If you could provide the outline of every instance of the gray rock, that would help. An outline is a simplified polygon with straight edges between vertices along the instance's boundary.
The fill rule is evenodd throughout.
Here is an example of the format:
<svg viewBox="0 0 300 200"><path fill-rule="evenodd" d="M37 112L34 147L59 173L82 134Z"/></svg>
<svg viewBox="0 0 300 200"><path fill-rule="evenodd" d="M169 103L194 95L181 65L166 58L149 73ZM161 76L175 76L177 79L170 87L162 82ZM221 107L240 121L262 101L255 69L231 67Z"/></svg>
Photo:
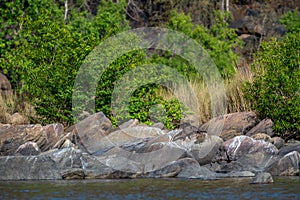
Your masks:
<svg viewBox="0 0 300 200"><path fill-rule="evenodd" d="M233 172L225 173L217 173L217 178L232 178L247 177L253 177L256 175L253 172L249 171L231 171Z"/></svg>
<svg viewBox="0 0 300 200"><path fill-rule="evenodd" d="M276 145L277 149L283 148L282 147L284 146L284 142L285 142L282 138L278 137L273 137L272 140L272 145L273 143L275 147ZM300 152L300 149L299 150ZM280 151L279 152L280 154Z"/></svg>
<svg viewBox="0 0 300 200"><path fill-rule="evenodd" d="M254 178L252 179L251 184L265 184L272 183L274 182L272 177L270 173L264 172L256 174Z"/></svg>
<svg viewBox="0 0 300 200"><path fill-rule="evenodd" d="M273 130L272 128L274 124L272 120L267 118L261 121L254 127L245 134L248 136L252 136L258 133L263 133L269 135L271 138L274 134Z"/></svg>
<svg viewBox="0 0 300 200"><path fill-rule="evenodd" d="M279 151L279 155L283 156L293 151L296 151L300 153L300 143L295 143L297 144L288 144L282 147Z"/></svg>
<svg viewBox="0 0 300 200"><path fill-rule="evenodd" d="M300 153L296 151L292 151L284 156L275 163L268 168L267 171L273 175L280 176L299 176L300 174Z"/></svg>
<svg viewBox="0 0 300 200"><path fill-rule="evenodd" d="M119 130L112 132L98 140L97 144L94 145L94 150L92 153L96 155L99 155L107 150L115 147L128 146L133 146L133 144L139 143L142 141L141 140L153 138L160 136L162 136L164 133L161 129L152 127L144 126L136 126L132 127Z"/></svg>
<svg viewBox="0 0 300 200"><path fill-rule="evenodd" d="M99 143L103 137L107 136L112 127L112 125L109 119L101 112L92 115L86 118L75 125L75 129L74 130L79 137L81 142L85 149L82 150L87 150L90 154L94 153L102 147L99 147Z"/></svg>
<svg viewBox="0 0 300 200"><path fill-rule="evenodd" d="M40 152L40 150L37 144L38 143L32 142L26 142L26 143L22 145L17 149L15 154L18 155L30 156L31 155L38 155Z"/></svg>
<svg viewBox="0 0 300 200"><path fill-rule="evenodd" d="M225 141L239 135L243 135L249 130L256 125L258 120L256 114L252 112L239 112L237 113L232 113L214 118L200 127L200 130L205 131L210 135L216 135L221 137Z"/></svg>
<svg viewBox="0 0 300 200"><path fill-rule="evenodd" d="M0 125L0 156L3 156L14 155L17 149L23 144L29 141L35 142L41 150L46 143L47 145L47 137L44 130L42 126L38 124L34 125L11 125L8 124L4 125Z"/></svg>
<svg viewBox="0 0 300 200"><path fill-rule="evenodd" d="M160 122L156 123L151 126L153 127L161 129L164 129L164 124Z"/></svg>
<svg viewBox="0 0 300 200"><path fill-rule="evenodd" d="M176 162L182 162L181 169L180 173L176 176L179 178L197 179L208 180L215 180L216 178L216 174L205 167L200 166L198 162L193 159L189 158L185 158L178 161Z"/></svg>
<svg viewBox="0 0 300 200"><path fill-rule="evenodd" d="M278 161L279 157L278 155L271 155L265 152L255 152L257 153L246 154L239 158L238 160L229 162L230 163L224 162L223 162L219 168L218 167L219 172L226 173L238 171L249 171L253 173L256 173L264 171L270 166L276 162Z"/></svg>
<svg viewBox="0 0 300 200"><path fill-rule="evenodd" d="M47 139L47 143L44 144L42 148L42 151L47 151L53 148L56 143L65 135L64 130L64 126L62 124L58 123L53 123L55 124L51 124L44 126L43 125L43 130L45 134Z"/></svg>
<svg viewBox="0 0 300 200"><path fill-rule="evenodd" d="M61 148L66 148L75 147L75 144L73 143L67 138L67 140L66 138L61 146Z"/></svg>
<svg viewBox="0 0 300 200"><path fill-rule="evenodd" d="M46 156L2 156L0 159L0 180L35 180L58 179L62 179L61 175L60 170L57 165L50 157Z"/></svg>
<svg viewBox="0 0 300 200"><path fill-rule="evenodd" d="M169 163L165 166L159 169L146 173L146 177L159 178L169 178L173 177L182 178L188 178L190 179L195 178L199 179L212 180L216 179L215 173L211 171L204 167L201 167L197 161L193 159L189 158L184 158Z"/></svg>
<svg viewBox="0 0 300 200"><path fill-rule="evenodd" d="M198 129L198 128L187 123L183 124L181 126L180 132L179 130L172 138L172 141L182 140L185 141L187 139L191 139L193 135L194 136L199 134Z"/></svg>
<svg viewBox="0 0 300 200"><path fill-rule="evenodd" d="M106 165L107 160L102 160L97 157L93 156L78 149L72 147L68 148L60 149L55 149L41 154L44 156L49 156L57 165L60 171L61 175L63 179L92 179L115 178L127 178L133 175L125 171L118 171Z"/></svg>
<svg viewBox="0 0 300 200"><path fill-rule="evenodd" d="M130 152L125 150L118 147L115 147L97 157L103 161L110 167L114 168L115 170L128 172L131 173L145 173L157 170L163 167L169 163L187 157L186 149L181 148L177 145L170 142L170 143L159 142L152 144L142 151L134 151ZM127 165L133 165L130 167Z"/></svg>
<svg viewBox="0 0 300 200"><path fill-rule="evenodd" d="M247 136L236 136L235 138L228 140L223 143L223 147L225 151L227 158L231 161L236 160L245 155L245 154L249 154L259 152L263 152L267 153L271 155L275 155L278 154L278 149L272 144L268 142L266 142L262 140L254 140L254 139Z"/></svg>
<svg viewBox="0 0 300 200"><path fill-rule="evenodd" d="M219 150L222 145L223 141L220 137L212 135L213 136L206 136L203 142L198 144L194 144L191 148L191 153L195 159L199 162L200 165L204 165L212 162L214 158L217 154Z"/></svg>
<svg viewBox="0 0 300 200"><path fill-rule="evenodd" d="M52 124L45 126L39 124L21 125L11 125L8 124L4 125L0 125L0 155L4 156L9 155L13 155L19 147L27 142L35 142L40 150L42 152L47 151L53 148L58 141L64 136L64 126L61 124Z"/></svg>
<svg viewBox="0 0 300 200"><path fill-rule="evenodd" d="M139 124L139 121L136 119L130 119L129 121L125 122L118 127L119 129L123 129L133 127Z"/></svg>

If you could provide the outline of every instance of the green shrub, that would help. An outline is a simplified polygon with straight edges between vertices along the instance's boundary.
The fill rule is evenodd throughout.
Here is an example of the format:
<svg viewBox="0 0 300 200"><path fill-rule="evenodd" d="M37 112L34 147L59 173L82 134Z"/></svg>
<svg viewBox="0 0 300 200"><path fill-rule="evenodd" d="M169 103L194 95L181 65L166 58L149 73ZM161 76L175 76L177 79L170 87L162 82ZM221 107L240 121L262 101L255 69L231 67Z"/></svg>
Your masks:
<svg viewBox="0 0 300 200"><path fill-rule="evenodd" d="M11 79L19 95L25 96L30 103L36 108L37 115L33 122L47 123L60 122L67 124L73 123L73 116L72 99L74 83L77 73L89 53L104 40L118 33L129 29L128 23L124 9L127 4L124 0L117 3L101 0L97 15L92 14L75 7L77 0L70 8L68 18L64 21L64 12L63 1L54 1L39 0L30 2L26 7L24 1L16 1L4 3L6 7L0 9L2 16L0 30L9 31L0 35L0 45L1 49L0 64L1 68ZM178 56L168 52L152 54L142 50L130 52L121 56L112 63L102 75L102 77L93 77L99 80L95 96L96 111L103 111L116 124L131 118L138 118L140 122L150 124L157 121L165 123L166 127L171 129L178 125L185 112L184 107L180 101L174 99L166 100L159 96L160 83L167 81L168 73L172 73L167 69L159 73L165 76L157 76L156 71L146 67L138 73L143 77L122 81L130 83L122 88L116 88L118 82L124 78L125 74L143 64L158 63L164 64L177 70L188 79L197 78L197 72L189 63ZM201 26L195 26L187 16L175 13L169 22L169 27L184 33L200 42L213 58L224 77L229 77L235 73L235 65L237 57L232 51L236 41L236 37L223 20L222 15L210 31ZM135 88L130 97L124 102L120 102L117 116L111 106L113 93L122 96L122 92ZM5 40L6 35L17 30L17 34L9 42ZM94 100L82 95L78 99L90 103ZM145 84L143 80L144 73L149 75L150 82ZM119 50L114 48L110 55ZM99 68L104 66L95 66ZM95 110L86 110L90 112Z"/></svg>
<svg viewBox="0 0 300 200"><path fill-rule="evenodd" d="M300 14L298 10L297 9L293 11L288 11L287 13L283 15L280 21L281 24L285 25L285 26L290 34L299 34L300 30Z"/></svg>
<svg viewBox="0 0 300 200"><path fill-rule="evenodd" d="M123 11L124 1L115 4L110 1L101 4L98 15L91 19L79 16L71 21L67 23L63 20L63 15L53 2L51 6L58 10L58 12L52 12L53 9L37 7L37 15L22 15L22 28L19 33L20 40L17 41L21 43L11 50L7 48L0 60L0 64L4 72L9 75L19 94L27 97L27 100L33 104L37 112L37 117L32 120L42 123L46 123L61 122L65 124L70 124L73 122L72 109L72 101L73 87L77 71L85 58L92 50L98 44L107 37L111 36L129 27L128 26ZM79 19L81 26L76 23Z"/></svg>
<svg viewBox="0 0 300 200"><path fill-rule="evenodd" d="M262 118L268 117L274 121L274 129L277 135L283 136L299 134L300 126L300 56L300 42L299 33L297 34L292 34L288 35L282 40L275 39L269 42L263 42L260 51L256 54L254 66L256 69L254 82L246 86L247 97L252 105L252 108L258 112Z"/></svg>
<svg viewBox="0 0 300 200"><path fill-rule="evenodd" d="M214 13L215 17L215 22L209 30L202 25L197 25L193 24L190 16L183 13L179 13L173 10L171 13L170 21L168 24L169 28L183 33L195 40L207 51L218 68L222 77L231 78L236 72L236 68L238 59L239 59L238 55L234 53L234 49L241 45L241 41L239 40L237 35L234 29L230 29L227 22L226 22L225 18L229 18L229 14L227 12L224 16L219 10ZM178 62L178 58L175 57L176 62L180 64L179 71L183 71L189 68L185 63ZM193 73L188 73L188 76L193 76ZM170 59L171 63L173 58Z"/></svg>

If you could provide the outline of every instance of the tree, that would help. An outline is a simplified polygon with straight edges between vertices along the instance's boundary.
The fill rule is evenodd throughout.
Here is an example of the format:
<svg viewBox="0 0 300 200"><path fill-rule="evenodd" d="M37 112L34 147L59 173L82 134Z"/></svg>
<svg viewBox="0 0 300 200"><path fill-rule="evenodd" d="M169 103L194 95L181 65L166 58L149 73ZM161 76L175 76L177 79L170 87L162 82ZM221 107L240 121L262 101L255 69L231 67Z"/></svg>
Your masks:
<svg viewBox="0 0 300 200"><path fill-rule="evenodd" d="M110 1L106 2L103 1L96 16L91 19L80 15L78 17L71 15L69 21L66 23L63 12L57 5L52 3L50 8L38 7L36 11L37 15L22 15L22 28L19 33L19 44L12 50L6 50L0 60L1 67L5 73L10 75L12 81L16 86L19 95L26 96L27 100L33 104L37 112L37 116L32 120L42 123L46 123L61 122L65 124L70 124L73 122L72 109L72 100L73 86L77 71L85 57L100 41L121 31L128 27L123 10L125 4L122 2L115 4ZM51 12L54 10L58 12Z"/></svg>
<svg viewBox="0 0 300 200"><path fill-rule="evenodd" d="M286 25L288 33L282 40L274 39L268 42L263 42L260 50L255 57L255 61L253 66L256 73L253 83L248 83L245 90L248 96L246 96L252 105L252 108L258 112L262 118L268 117L274 121L274 129L277 135L281 136L287 140L294 137L299 139L300 135L300 81L300 48L299 50L300 42L299 36L300 30L300 16L297 10L294 12L289 12L283 16L281 22Z"/></svg>
<svg viewBox="0 0 300 200"><path fill-rule="evenodd" d="M233 76L236 72L236 68L237 62L239 57L233 50L241 45L241 42L233 29L228 28L228 24L225 19L230 17L229 13L225 13L225 15L218 11L214 12L215 19L215 23L208 29L201 25L197 25L193 24L190 15L185 15L184 13L180 13L173 11L169 22L168 27L174 30L182 32L188 36L189 36L201 44L203 48L207 51L212 58L216 65L220 71L221 75L228 78Z"/></svg>
<svg viewBox="0 0 300 200"><path fill-rule="evenodd" d="M270 42L264 42L261 47L261 51L257 53L254 66L257 68L254 82L248 85L246 89L248 99L252 105L252 108L258 112L262 118L271 118L275 123L273 128L277 135L281 136L286 139L293 137L299 137L300 123L300 89L300 52L299 50L300 40L298 36L292 34L280 41L275 39Z"/></svg>

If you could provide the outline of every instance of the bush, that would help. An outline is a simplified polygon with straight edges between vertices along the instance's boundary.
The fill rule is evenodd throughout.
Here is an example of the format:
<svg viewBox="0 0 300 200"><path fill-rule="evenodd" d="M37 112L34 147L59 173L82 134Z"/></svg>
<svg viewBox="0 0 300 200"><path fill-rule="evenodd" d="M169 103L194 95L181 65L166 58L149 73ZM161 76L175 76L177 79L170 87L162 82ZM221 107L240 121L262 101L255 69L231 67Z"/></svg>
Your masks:
<svg viewBox="0 0 300 200"><path fill-rule="evenodd" d="M236 34L234 29L229 28L229 26L225 19L230 17L228 13L223 14L219 11L214 11L215 22L209 30L202 25L197 25L193 24L190 16L183 13L179 13L173 10L171 13L170 21L167 26L171 29L182 32L188 36L195 40L207 51L218 68L223 78L228 78L233 77L236 73L236 68L239 57L235 52L234 54L234 49L240 46L241 42ZM185 71L182 69L188 68L185 63L180 63L176 57L174 59L180 64L179 71ZM188 73L188 76L193 76L193 73ZM169 62L172 62L172 57Z"/></svg>
<svg viewBox="0 0 300 200"><path fill-rule="evenodd" d="M299 136L300 124L300 69L300 49L299 51L300 42L299 33L297 34L292 34L288 35L282 40L275 39L269 42L262 43L261 50L256 54L254 66L256 75L253 83L246 86L247 97L252 105L252 108L258 112L262 118L268 117L274 121L274 129L276 134L286 138L292 136Z"/></svg>
<svg viewBox="0 0 300 200"><path fill-rule="evenodd" d="M0 35L0 47L5 47L1 49L0 64L3 71L8 74L19 95L24 96L33 104L37 112L37 117L32 122L47 123L60 122L68 125L73 123L72 97L75 78L79 69L86 60L86 56L101 42L110 37L129 28L124 9L127 4L124 0L117 3L110 1L101 1L96 16L71 5L68 18L64 21L64 8L61 0L55 3L44 0L30 1L30 5L25 5L24 1L14 1L10 3L1 3L6 6L0 12L4 17L0 28L8 32ZM157 76L156 71L145 68L139 73L142 77L138 79L128 79L124 81L130 84L116 90L116 85L124 76L128 72L143 64L158 63L173 67L189 79L196 78L197 72L188 62L169 52L159 53L150 51L134 51L121 56L111 64L101 77L90 77L99 79L95 99L96 111L103 111L116 124L131 118L138 118L140 122L150 124L157 121L164 122L167 128L171 129L179 125L180 120L184 114L184 107L180 101L173 99L165 100L159 95L160 85L171 71L166 70L159 73L167 76ZM218 20L211 31L201 26L195 26L189 17L174 12L169 24L170 28L181 31L200 42L210 53L224 77L231 77L235 72L235 66L237 58L232 49L236 44L237 37L231 30L227 28L228 24L224 20L220 14ZM113 91L120 95L125 91L134 88L136 89L126 101L126 106L120 102L119 115L115 115L111 106ZM16 38L9 42L5 41L5 37L16 30L18 32ZM90 103L94 100L82 95L78 99ZM145 74L152 80L145 85L142 79ZM16 12L11 15L8 8L15 6L12 10ZM110 55L119 49L114 48ZM93 113L95 110L85 110ZM104 66L97 66L98 69ZM81 108L76 108L79 112Z"/></svg>
<svg viewBox="0 0 300 200"><path fill-rule="evenodd" d="M22 28L19 32L19 45L11 50L7 48L0 60L0 64L4 72L9 75L19 95L27 97L27 101L31 102L37 111L37 115L33 122L46 123L61 122L65 124L70 124L73 122L72 109L72 98L74 81L78 70L85 57L100 41L121 31L127 28L126 17L122 10L125 5L123 1L115 4L110 1L102 3L99 9L98 15L91 19L80 16L76 19L74 15L72 21L64 21L62 13L55 3L51 3L49 6L54 9L40 7L36 7L37 11L35 14L22 15ZM79 20L81 26L77 25ZM57 12L52 12L52 10L57 10Z"/></svg>

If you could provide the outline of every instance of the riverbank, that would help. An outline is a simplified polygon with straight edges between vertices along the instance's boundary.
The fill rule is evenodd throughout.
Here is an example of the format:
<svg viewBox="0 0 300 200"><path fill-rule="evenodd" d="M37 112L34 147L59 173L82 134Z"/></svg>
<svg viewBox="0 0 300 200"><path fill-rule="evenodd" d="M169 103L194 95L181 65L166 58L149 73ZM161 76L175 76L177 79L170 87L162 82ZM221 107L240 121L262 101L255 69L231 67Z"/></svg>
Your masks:
<svg viewBox="0 0 300 200"><path fill-rule="evenodd" d="M0 129L0 180L34 180L89 179L151 178L182 178L208 180L215 180L220 178L237 177L259 177L258 183L264 183L273 182L269 175L278 176L299 176L300 156L300 141L292 141L286 142L282 139L275 136L272 130L273 123L269 119L259 120L254 112L233 113L217 117L199 127L191 126L192 122L184 122L179 129L167 130L160 124L149 126L139 124L137 120L131 120L114 129L111 122L101 111L90 116L71 127L66 128L61 124L51 124L44 126L38 124L26 125L19 125L1 124ZM263 171L267 173L260 177Z"/></svg>

